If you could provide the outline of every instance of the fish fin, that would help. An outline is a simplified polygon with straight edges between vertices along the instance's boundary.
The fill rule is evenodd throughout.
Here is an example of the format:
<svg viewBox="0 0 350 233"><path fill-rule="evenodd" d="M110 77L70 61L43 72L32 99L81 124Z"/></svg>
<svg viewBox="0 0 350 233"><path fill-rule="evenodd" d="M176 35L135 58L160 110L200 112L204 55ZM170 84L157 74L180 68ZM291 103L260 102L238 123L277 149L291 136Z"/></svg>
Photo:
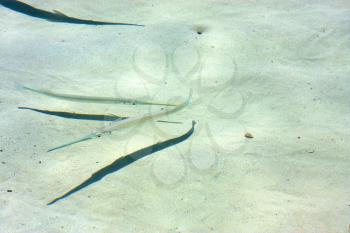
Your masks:
<svg viewBox="0 0 350 233"><path fill-rule="evenodd" d="M124 120L128 118L128 117L116 115L114 114L113 114L108 115L114 117L119 118L116 120Z"/></svg>
<svg viewBox="0 0 350 233"><path fill-rule="evenodd" d="M61 16L68 17L68 16L61 12L57 10L53 10L54 13Z"/></svg>

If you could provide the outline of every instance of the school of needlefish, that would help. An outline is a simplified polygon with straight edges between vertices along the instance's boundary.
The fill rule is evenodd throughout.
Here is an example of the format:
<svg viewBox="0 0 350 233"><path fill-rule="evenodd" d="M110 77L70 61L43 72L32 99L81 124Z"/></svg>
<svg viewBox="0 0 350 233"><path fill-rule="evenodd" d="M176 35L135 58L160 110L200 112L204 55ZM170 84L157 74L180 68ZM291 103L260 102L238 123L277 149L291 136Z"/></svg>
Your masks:
<svg viewBox="0 0 350 233"><path fill-rule="evenodd" d="M162 123L169 123L180 124L183 122L159 120L162 116L172 114L181 110L190 104L192 96L192 90L190 90L187 98L182 103L165 103L148 101L126 98L119 98L95 96L85 96L74 94L63 94L40 88L36 88L25 86L21 86L24 90L54 98L69 101L83 102L93 104L103 103L108 104L152 105L165 106L159 111L133 116L121 116L97 114L78 113L53 110L46 110L23 106L18 107L18 109L25 110L29 110L44 114L71 119L80 120L96 120L111 121L110 125L97 129L89 134L55 147L46 150L49 152L55 151L81 142L97 138L117 130L121 127L126 127L130 124L147 120L155 120ZM47 205L51 205L63 199L100 180L105 176L121 169L144 157L182 142L189 138L194 132L196 122L192 120L192 126L187 132L179 136L151 145L119 158L112 163L102 168L94 173L90 177L80 184L63 195L50 201ZM20 1L14 0L0 0L0 5L15 12L31 17L48 21L50 23L57 23L76 24L92 26L133 26L144 27L145 25L136 23L114 22L100 21L88 19L82 19L75 17L69 16L58 10L49 11L41 9Z"/></svg>

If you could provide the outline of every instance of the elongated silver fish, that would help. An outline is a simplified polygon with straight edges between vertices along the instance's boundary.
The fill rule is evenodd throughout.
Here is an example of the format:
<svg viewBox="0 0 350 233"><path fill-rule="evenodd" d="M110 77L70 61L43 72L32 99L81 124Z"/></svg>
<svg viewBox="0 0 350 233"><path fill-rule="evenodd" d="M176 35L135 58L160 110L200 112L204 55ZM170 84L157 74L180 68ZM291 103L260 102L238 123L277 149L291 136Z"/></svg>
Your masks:
<svg viewBox="0 0 350 233"><path fill-rule="evenodd" d="M101 97L97 96L85 96L69 94L64 94L53 92L49 90L30 88L31 87L22 86L24 89L40 94L60 99L69 100L67 101L84 102L93 103L114 104L119 103L123 104L142 105L150 105L171 106L177 106L174 104L152 102L151 102L139 100L127 98Z"/></svg>
<svg viewBox="0 0 350 233"><path fill-rule="evenodd" d="M124 120L118 120L114 122L112 122L110 126L103 127L90 134L89 134L71 142L58 146L48 150L48 152L49 152L69 146L77 143L96 138L116 130L120 127L128 124L146 120L152 119L179 111L189 104L190 101L192 96L192 90L190 90L190 93L186 101L174 107L169 107L154 113L147 113L132 117L130 117Z"/></svg>

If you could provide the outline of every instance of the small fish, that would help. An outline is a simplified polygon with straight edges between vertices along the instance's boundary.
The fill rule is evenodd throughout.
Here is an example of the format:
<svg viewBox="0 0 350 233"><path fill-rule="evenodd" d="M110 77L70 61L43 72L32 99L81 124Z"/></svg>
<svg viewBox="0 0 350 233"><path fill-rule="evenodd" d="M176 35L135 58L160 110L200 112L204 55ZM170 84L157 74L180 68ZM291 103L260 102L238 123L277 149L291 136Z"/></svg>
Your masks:
<svg viewBox="0 0 350 233"><path fill-rule="evenodd" d="M24 86L20 86L24 89L40 94L52 97L69 101L80 102L96 103L105 104L115 104L120 103L120 104L141 105L149 105L170 106L176 106L175 104L150 102L140 100L125 98L102 97L92 96L85 96L68 94L64 94L53 92L49 90L40 89L36 89Z"/></svg>
<svg viewBox="0 0 350 233"><path fill-rule="evenodd" d="M138 115L139 116L130 117L124 120L121 120L113 121L109 126L103 127L93 132L78 139L59 146L50 149L46 152L49 152L69 146L84 141L97 138L100 137L105 134L110 133L118 129L122 126L128 124L142 121L152 119L169 114L179 111L188 105L192 97L192 90L191 88L188 98L182 103L174 107L170 108L165 108L157 112Z"/></svg>
<svg viewBox="0 0 350 233"><path fill-rule="evenodd" d="M184 141L192 135L194 131L196 122L192 120L192 127L183 135L160 142L141 149L119 158L112 163L102 168L94 173L87 179L83 182L74 188L67 192L61 196L56 198L48 203L46 205L51 205L62 199L66 198L71 195L101 180L106 176L119 170L131 164L136 161L149 155L159 151L175 145Z"/></svg>
<svg viewBox="0 0 350 233"><path fill-rule="evenodd" d="M145 25L127 23L115 22L109 22L89 20L81 19L68 16L56 10L54 10L54 12L47 11L39 9L27 4L20 1L14 0L0 0L0 4L4 6L5 7L17 12L30 16L47 20L48 21L60 23L80 24L91 25L114 25L137 26L143 26Z"/></svg>

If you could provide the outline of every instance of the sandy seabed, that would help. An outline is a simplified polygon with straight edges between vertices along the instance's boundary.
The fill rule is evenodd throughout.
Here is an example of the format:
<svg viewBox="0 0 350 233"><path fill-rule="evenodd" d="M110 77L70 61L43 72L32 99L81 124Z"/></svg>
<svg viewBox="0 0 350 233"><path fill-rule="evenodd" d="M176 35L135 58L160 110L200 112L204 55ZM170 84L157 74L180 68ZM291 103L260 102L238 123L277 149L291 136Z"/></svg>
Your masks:
<svg viewBox="0 0 350 233"><path fill-rule="evenodd" d="M0 7L0 233L110 233L145 232L296 233L348 233L350 220L350 2L338 0L283 1L271 0L255 1L251 0L133 1L108 0L100 1L59 1L29 0L25 2L45 10L57 9L71 16L88 19L146 24L146 27L75 25L49 22L31 17ZM17 108L23 107L94 114L109 114L132 116L156 110L160 107L131 105L82 103L53 98L24 90L22 86L41 88L59 93L144 99L161 102L178 101L187 97L189 89L194 90L190 106L165 118L183 124L165 124L148 121L118 130L109 135L48 153L48 149L77 138L109 123L60 118ZM157 142L181 135L190 128L192 119L197 122L194 134L186 141L146 157L112 174L84 189L50 206L45 204L81 183L95 172L118 158ZM249 132L254 138L244 137Z"/></svg>

